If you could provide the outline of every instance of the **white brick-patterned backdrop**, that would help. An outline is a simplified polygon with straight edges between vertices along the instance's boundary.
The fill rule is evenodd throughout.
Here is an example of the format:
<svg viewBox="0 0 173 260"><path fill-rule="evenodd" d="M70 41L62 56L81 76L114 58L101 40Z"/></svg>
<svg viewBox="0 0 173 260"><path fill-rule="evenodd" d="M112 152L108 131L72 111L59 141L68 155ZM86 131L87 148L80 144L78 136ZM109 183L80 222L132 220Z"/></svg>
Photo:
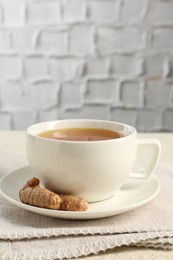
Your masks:
<svg viewBox="0 0 173 260"><path fill-rule="evenodd" d="M0 0L0 130L6 130L10 129L15 130L26 129L29 125L41 121L48 120L74 118L92 118L105 119L125 122L134 126L140 131L173 131L173 0Z"/></svg>

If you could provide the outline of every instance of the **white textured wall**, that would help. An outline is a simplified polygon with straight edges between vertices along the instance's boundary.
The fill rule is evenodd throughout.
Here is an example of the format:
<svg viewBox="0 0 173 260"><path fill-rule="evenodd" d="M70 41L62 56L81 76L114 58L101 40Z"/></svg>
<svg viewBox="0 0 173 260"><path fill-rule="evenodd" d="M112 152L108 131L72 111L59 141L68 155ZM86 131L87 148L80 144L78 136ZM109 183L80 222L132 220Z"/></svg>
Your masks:
<svg viewBox="0 0 173 260"><path fill-rule="evenodd" d="M36 122L46 120L72 118L93 118L108 119L125 122L136 126L139 131L173 131L173 125L173 11L173 0L34 0L0 0L0 129L24 129L29 125Z"/></svg>

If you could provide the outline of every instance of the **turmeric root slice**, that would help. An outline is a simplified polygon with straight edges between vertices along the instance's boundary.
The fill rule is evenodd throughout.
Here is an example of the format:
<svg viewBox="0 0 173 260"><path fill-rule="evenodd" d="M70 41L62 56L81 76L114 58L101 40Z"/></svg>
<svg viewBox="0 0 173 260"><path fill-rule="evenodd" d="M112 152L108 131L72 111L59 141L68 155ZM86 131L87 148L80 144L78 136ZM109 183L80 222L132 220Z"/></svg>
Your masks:
<svg viewBox="0 0 173 260"><path fill-rule="evenodd" d="M73 211L86 211L88 208L88 203L85 199L77 197L78 196L70 195L65 195L61 194L60 196L61 200L60 206L60 210Z"/></svg>
<svg viewBox="0 0 173 260"><path fill-rule="evenodd" d="M27 182L19 192L19 197L21 201L25 204L28 204L34 206L50 209L52 209L56 210L60 208L60 204L61 200L59 196L55 193L45 188L40 187L40 182L38 178L33 177L32 179Z"/></svg>

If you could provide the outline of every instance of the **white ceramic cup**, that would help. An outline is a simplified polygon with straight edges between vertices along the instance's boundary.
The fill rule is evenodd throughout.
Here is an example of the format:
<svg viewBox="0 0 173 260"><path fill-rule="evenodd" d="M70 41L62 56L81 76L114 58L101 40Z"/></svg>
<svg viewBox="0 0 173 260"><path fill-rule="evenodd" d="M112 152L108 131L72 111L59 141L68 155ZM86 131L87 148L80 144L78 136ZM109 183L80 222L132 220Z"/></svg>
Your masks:
<svg viewBox="0 0 173 260"><path fill-rule="evenodd" d="M38 177L47 188L58 193L64 193L73 194L85 198L88 202L92 202L104 200L114 195L122 186L126 181L128 177L133 178L148 178L151 174L156 166L160 157L161 147L159 140L155 139L138 139L136 130L134 127L121 123L110 121L82 119L63 120L43 122L30 126L27 130L27 139L26 146L29 163L31 168L32 176ZM58 128L97 128L106 129L118 132L122 134L122 138L99 141L70 141L56 140L45 138L38 136L39 133ZM153 149L153 156L148 158L148 167L142 172L133 172L133 168L136 161L138 148L140 146Z"/></svg>

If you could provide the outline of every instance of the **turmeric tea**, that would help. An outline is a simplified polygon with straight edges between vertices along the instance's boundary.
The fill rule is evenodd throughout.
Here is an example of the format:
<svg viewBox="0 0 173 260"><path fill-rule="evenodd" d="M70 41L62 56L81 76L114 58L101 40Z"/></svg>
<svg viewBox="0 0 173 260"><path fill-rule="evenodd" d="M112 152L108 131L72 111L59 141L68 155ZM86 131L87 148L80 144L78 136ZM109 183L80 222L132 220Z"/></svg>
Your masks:
<svg viewBox="0 0 173 260"><path fill-rule="evenodd" d="M72 195L65 195L63 194L59 195L47 189L40 186L40 180L37 178L33 177L32 179L27 182L19 192L19 197L21 201L25 204L27 204L38 207L56 210L77 211L86 211L88 207L88 203L85 199Z"/></svg>

